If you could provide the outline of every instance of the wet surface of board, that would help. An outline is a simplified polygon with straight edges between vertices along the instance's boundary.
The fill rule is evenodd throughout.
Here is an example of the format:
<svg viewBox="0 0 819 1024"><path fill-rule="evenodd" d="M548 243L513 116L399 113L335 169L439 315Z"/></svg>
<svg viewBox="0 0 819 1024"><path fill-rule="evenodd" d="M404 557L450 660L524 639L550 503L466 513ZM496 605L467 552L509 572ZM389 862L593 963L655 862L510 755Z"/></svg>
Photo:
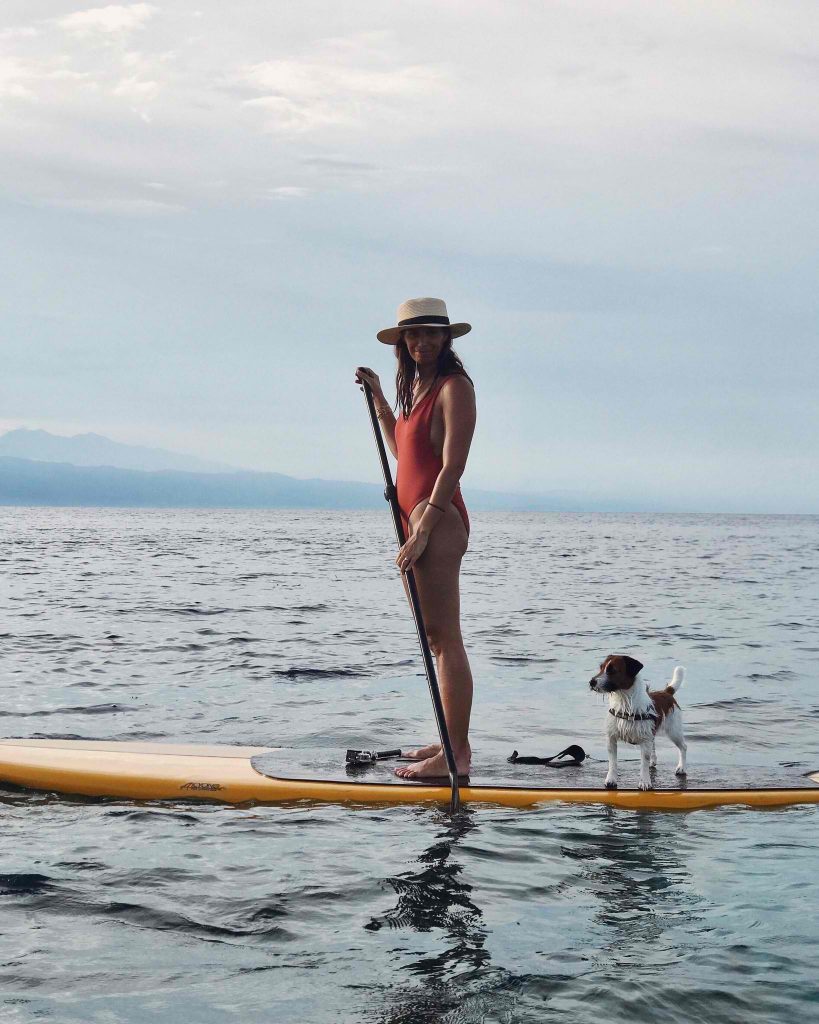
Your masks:
<svg viewBox="0 0 819 1024"><path fill-rule="evenodd" d="M417 786L419 782L399 778L393 773L397 766L413 762L395 758L361 766L345 766L345 749L309 748L282 748L251 757L251 764L258 773L270 778L302 781ZM652 774L653 788L667 790L775 790L812 788L817 785L808 775L816 765L797 762L767 765L690 764L687 776L678 778L673 771L676 762L672 753ZM605 761L588 758L581 766L555 767L509 763L506 758L512 754L511 745L505 752L475 750L473 757L473 771L469 778L461 778L461 786L498 788L587 790L602 789L608 765ZM621 759L619 765L619 786L621 790L636 789L639 777L639 761ZM420 781L420 784L448 785L448 778Z"/></svg>

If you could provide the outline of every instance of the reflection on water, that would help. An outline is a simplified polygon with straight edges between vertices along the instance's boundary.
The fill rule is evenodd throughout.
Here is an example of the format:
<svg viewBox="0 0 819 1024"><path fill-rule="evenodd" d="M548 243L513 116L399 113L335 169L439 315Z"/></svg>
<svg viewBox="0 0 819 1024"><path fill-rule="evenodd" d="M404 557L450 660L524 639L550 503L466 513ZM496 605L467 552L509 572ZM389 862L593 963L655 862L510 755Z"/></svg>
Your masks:
<svg viewBox="0 0 819 1024"><path fill-rule="evenodd" d="M372 1009L370 1019L385 1024L417 1024L432 1021L484 1022L491 1009L491 1020L524 1020L514 1012L533 1003L545 1014L565 997L567 986L585 976L639 967L643 975L633 981L632 995L636 997L679 958L677 933L696 929L702 919L688 866L679 851L686 817L645 813L629 814L605 808L598 812L595 831L556 833L550 840L541 832L532 835L534 861L547 842L563 860L572 863L572 897L580 905L587 899L594 908L590 923L593 940L564 917L560 907L567 893L560 885L535 897L546 925L556 930L539 972L516 974L492 963L490 929L480 904L481 888L468 880L468 868L459 848L467 838L480 839L481 826L476 812L467 809L452 818L436 811L435 839L416 859L417 866L385 880L397 897L394 906L371 918L364 928L374 933L383 929L431 934L435 950L408 959L401 947L392 946L400 971L414 975L413 981L397 981L381 994L384 1001ZM543 948L543 935L534 944Z"/></svg>
<svg viewBox="0 0 819 1024"><path fill-rule="evenodd" d="M696 895L690 889L690 873L678 850L686 828L686 816L640 812L627 816L606 807L602 813L597 833L590 841L563 850L564 855L582 863L576 883L587 888L599 903L595 918L602 928L603 941L598 952L616 965L626 965L644 961L646 948L655 947L667 928L669 916L673 916L676 924L695 922Z"/></svg>
<svg viewBox="0 0 819 1024"><path fill-rule="evenodd" d="M481 967L490 959L485 947L486 931L483 925L481 911L473 899L474 888L463 879L464 868L456 857L458 844L477 827L469 808L462 808L457 814L444 816L436 840L417 858L420 868L386 879L397 895L395 908L371 920L366 928L376 930L386 926L395 929L411 929L419 932L440 931L446 938L446 949L433 956L425 956L405 966L408 971L425 976L439 976L443 974L461 974Z"/></svg>
<svg viewBox="0 0 819 1024"><path fill-rule="evenodd" d="M401 963L400 969L420 978L423 983L398 981L385 994L385 1005L373 1011L373 1018L384 1024L416 1024L438 1020L462 1004L469 983L480 982L489 974L491 956L486 947L487 933L482 911L475 901L475 887L465 880L465 868L458 856L458 845L479 827L470 808L462 808L455 816L435 810L436 838L417 858L418 868L385 879L397 896L395 907L371 919L365 927L371 932L385 928L435 934L439 950Z"/></svg>

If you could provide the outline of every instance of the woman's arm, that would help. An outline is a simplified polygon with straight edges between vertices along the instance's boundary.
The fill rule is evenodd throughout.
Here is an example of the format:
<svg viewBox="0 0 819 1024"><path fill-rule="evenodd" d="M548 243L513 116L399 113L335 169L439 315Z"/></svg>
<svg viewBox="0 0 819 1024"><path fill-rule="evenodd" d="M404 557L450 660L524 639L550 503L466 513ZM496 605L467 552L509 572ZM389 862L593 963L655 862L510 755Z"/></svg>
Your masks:
<svg viewBox="0 0 819 1024"><path fill-rule="evenodd" d="M382 393L375 401L376 413L387 445L393 456L397 459L398 455L395 439L395 432L396 418Z"/></svg>
<svg viewBox="0 0 819 1024"><path fill-rule="evenodd" d="M361 385L365 382L370 386L376 411L386 443L393 456L397 459L398 455L395 439L395 418L383 393L378 375L368 367L357 367L354 380Z"/></svg>
<svg viewBox="0 0 819 1024"><path fill-rule="evenodd" d="M466 376L452 376L440 392L439 396L444 422L444 437L441 468L427 506L418 524L417 530L429 534L444 513L438 509L447 509L465 469L476 422L476 410L474 388Z"/></svg>

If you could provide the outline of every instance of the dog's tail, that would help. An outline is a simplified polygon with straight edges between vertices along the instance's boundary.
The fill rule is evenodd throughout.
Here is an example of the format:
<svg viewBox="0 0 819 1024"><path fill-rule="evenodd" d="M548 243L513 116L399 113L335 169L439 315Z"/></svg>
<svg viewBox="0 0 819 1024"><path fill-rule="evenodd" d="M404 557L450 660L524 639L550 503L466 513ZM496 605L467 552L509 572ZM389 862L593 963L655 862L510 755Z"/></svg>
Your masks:
<svg viewBox="0 0 819 1024"><path fill-rule="evenodd" d="M666 686L666 691L674 694L679 691L683 684L685 676L685 669L681 665L674 668L671 682Z"/></svg>

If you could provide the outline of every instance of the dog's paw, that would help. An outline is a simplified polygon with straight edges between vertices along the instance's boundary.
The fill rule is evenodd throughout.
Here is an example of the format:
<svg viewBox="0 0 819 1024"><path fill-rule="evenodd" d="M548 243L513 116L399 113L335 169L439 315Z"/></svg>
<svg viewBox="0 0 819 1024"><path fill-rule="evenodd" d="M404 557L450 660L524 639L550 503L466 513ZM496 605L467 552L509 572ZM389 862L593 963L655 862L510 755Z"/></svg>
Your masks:
<svg viewBox="0 0 819 1024"><path fill-rule="evenodd" d="M618 785L616 780L611 780L607 778L605 781L605 788L610 789L617 789Z"/></svg>
<svg viewBox="0 0 819 1024"><path fill-rule="evenodd" d="M640 779L638 786L639 791L648 791L653 790L653 786L650 780Z"/></svg>
<svg viewBox="0 0 819 1024"><path fill-rule="evenodd" d="M683 777L687 775L686 767L678 766L675 770L675 776Z"/></svg>

